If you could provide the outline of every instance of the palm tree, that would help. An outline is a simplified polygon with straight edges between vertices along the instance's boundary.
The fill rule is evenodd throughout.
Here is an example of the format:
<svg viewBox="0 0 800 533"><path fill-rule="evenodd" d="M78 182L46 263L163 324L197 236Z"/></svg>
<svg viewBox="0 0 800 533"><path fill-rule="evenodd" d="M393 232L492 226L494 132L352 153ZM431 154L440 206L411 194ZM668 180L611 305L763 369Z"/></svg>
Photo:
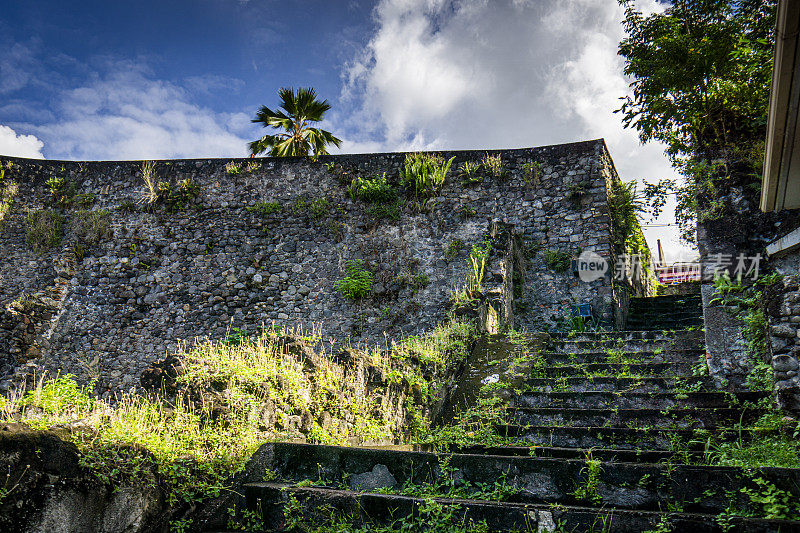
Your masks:
<svg viewBox="0 0 800 533"><path fill-rule="evenodd" d="M331 107L326 100L318 101L314 88L299 88L295 94L294 88L281 88L279 92L282 110L273 111L263 105L252 122L261 123L266 127L285 130L284 132L264 135L261 139L249 143L251 157L269 150L269 156L308 156L310 152L313 156L329 154L325 145L330 144L340 147L341 140L333 136L330 132L313 127L308 124L321 121L325 112Z"/></svg>

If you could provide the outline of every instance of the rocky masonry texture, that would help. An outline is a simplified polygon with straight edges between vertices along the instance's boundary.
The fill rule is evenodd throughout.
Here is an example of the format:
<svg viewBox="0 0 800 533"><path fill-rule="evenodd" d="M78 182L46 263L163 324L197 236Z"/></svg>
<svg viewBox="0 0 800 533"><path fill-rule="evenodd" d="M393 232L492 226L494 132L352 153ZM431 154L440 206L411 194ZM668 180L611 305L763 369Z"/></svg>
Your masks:
<svg viewBox="0 0 800 533"><path fill-rule="evenodd" d="M440 195L420 202L400 190L397 175L406 155L402 153L334 156L314 161L300 158L237 160L187 160L155 162L153 178L178 190L181 179L196 183L198 196L171 210L161 202L149 207L141 202L144 186L142 162L59 162L4 158L5 176L15 186L2 189L11 208L0 223L0 370L7 376L20 366L77 375L82 381L97 376L105 390L130 389L148 364L198 336L222 337L229 332L253 332L262 326L296 327L321 334L325 343L383 344L401 336L423 332L445 318L452 289L465 283L471 246L481 244L493 220L510 224L525 250L524 267L515 280L514 323L530 329L543 329L574 303L591 303L601 319L612 321L614 293L611 276L586 284L569 272L560 273L547 269L542 256L547 249L576 255L583 250L593 250L607 259L613 255L606 180L618 179L603 140L528 149L498 151L509 174L499 178L484 171L482 183L464 184L456 169L465 161L480 161L486 151L441 152L439 156L456 158ZM353 176L372 177L383 173L406 200L396 219L378 219L368 212L369 204L349 198L348 186ZM52 249L36 254L27 240L30 213L46 208L63 216L63 237ZM371 294L360 302L348 302L334 288L352 259L361 259L374 276ZM78 237L84 210L92 210L109 229L92 243ZM50 178L62 178L69 200L51 194ZM525 163L539 162L538 170L525 173ZM568 192L577 188L584 192L577 199Z"/></svg>

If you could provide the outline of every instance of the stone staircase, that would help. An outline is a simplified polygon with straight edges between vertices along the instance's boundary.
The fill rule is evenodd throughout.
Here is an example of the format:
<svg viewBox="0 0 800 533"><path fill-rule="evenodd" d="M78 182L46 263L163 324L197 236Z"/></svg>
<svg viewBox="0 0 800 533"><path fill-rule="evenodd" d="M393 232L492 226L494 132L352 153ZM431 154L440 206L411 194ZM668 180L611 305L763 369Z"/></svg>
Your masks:
<svg viewBox="0 0 800 533"><path fill-rule="evenodd" d="M787 495L794 504L800 500L800 469L772 468L749 469L708 465L704 459L708 441L746 443L775 431L750 427L765 411L758 405L767 393L730 393L715 391L697 369L704 356L702 330L669 331L639 331L573 334L553 339L542 349L534 350L519 371L521 382L513 384L501 421L493 428L503 439L503 446L474 446L445 453L398 448L377 449L282 443L267 444L253 457L244 490L248 510L263 519L266 531L371 531L394 523L394 531L410 531L707 532L728 531L757 532L800 531L800 521L765 519L759 498L768 486ZM640 318L647 315L658 328L696 320L688 312L698 301L693 298L662 297L656 302L636 302L632 327L649 325ZM669 317L652 317L661 306L669 307ZM530 347L518 344L517 359ZM475 526L484 521L488 530Z"/></svg>
<svg viewBox="0 0 800 533"><path fill-rule="evenodd" d="M653 331L676 330L702 327L703 323L702 304L699 292L690 294L662 296L643 298L630 298L629 312L626 329L632 331Z"/></svg>

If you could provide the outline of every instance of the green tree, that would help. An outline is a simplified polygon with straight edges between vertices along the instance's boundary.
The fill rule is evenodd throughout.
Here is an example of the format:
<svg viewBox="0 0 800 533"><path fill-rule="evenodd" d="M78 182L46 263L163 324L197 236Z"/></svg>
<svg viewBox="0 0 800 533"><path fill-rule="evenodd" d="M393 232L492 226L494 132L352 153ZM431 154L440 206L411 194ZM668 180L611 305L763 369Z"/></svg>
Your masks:
<svg viewBox="0 0 800 533"><path fill-rule="evenodd" d="M279 94L281 105L279 110L274 111L265 106L261 107L252 122L283 131L279 133L265 135L249 144L251 157L268 151L270 156L286 157L293 156L323 155L328 154L326 146L332 144L339 147L342 141L328 131L313 127L309 124L320 122L325 114L331 107L326 100L319 101L313 88L281 88Z"/></svg>
<svg viewBox="0 0 800 533"><path fill-rule="evenodd" d="M755 188L762 161L771 75L775 0L675 0L664 12L645 16L635 8L632 0L619 0L625 8L624 27L627 35L619 44L619 54L625 58L625 74L632 77L632 94L623 98L619 109L624 125L636 129L642 142L656 140L665 143L667 155L686 180L682 186L665 180L644 190L658 208L667 192L676 190L678 198L677 218L682 227L684 239L691 240L695 220L719 218L724 207L718 202L720 183L730 177L732 171L748 176L750 182Z"/></svg>

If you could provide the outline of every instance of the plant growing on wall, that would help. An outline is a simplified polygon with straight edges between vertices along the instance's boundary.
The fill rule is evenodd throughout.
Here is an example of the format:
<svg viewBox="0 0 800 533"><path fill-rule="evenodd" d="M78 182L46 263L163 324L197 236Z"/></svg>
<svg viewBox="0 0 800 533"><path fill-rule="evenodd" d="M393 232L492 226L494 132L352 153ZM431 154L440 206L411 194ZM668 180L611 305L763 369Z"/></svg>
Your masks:
<svg viewBox="0 0 800 533"><path fill-rule="evenodd" d="M483 176L478 174L481 168L481 163L476 161L469 161L463 163L459 168L460 172L463 177L462 183L465 185L469 185L479 183L483 181Z"/></svg>
<svg viewBox="0 0 800 533"><path fill-rule="evenodd" d="M365 269L361 259L347 261L347 275L334 283L336 290L346 298L353 301L358 300L368 295L372 287L373 275L370 271Z"/></svg>
<svg viewBox="0 0 800 533"><path fill-rule="evenodd" d="M404 165L400 171L400 179L402 187L412 192L418 197L426 197L433 196L439 192L445 181L446 176L455 157L451 157L447 162L439 156L423 153L406 154Z"/></svg>
<svg viewBox="0 0 800 533"><path fill-rule="evenodd" d="M311 124L322 121L325 114L331 107L326 100L318 101L314 88L281 88L278 93L281 100L280 108L274 111L265 106L261 107L252 123L260 123L265 127L283 131L279 133L265 135L261 138L248 144L252 156L266 152L275 157L319 155L328 154L327 145L340 146L341 140L328 131L311 126Z"/></svg>
<svg viewBox="0 0 800 533"><path fill-rule="evenodd" d="M27 232L27 243L35 253L42 253L52 248L60 243L63 235L63 216L52 210L44 209L30 212L28 216L26 228Z"/></svg>
<svg viewBox="0 0 800 533"><path fill-rule="evenodd" d="M571 256L569 253L559 250L549 249L544 252L544 261L548 268L555 271L555 272L562 273L566 272L569 268L571 264Z"/></svg>
<svg viewBox="0 0 800 533"><path fill-rule="evenodd" d="M505 179L508 175L508 170L505 165L500 154L490 155L486 152L482 160L483 167L487 169L496 179Z"/></svg>
<svg viewBox="0 0 800 533"><path fill-rule="evenodd" d="M45 183L50 193L51 198L50 200L52 205L59 206L68 206L75 194L76 185L63 177L50 177Z"/></svg>
<svg viewBox="0 0 800 533"><path fill-rule="evenodd" d="M522 165L524 181L527 186L538 186L540 183L543 167L542 163L532 160Z"/></svg>
<svg viewBox="0 0 800 533"><path fill-rule="evenodd" d="M491 252L491 242L487 237L481 245L473 245L469 258L469 262L472 269L470 281L470 290L482 291L482 284L488 259Z"/></svg>
<svg viewBox="0 0 800 533"><path fill-rule="evenodd" d="M141 190L140 202L149 205L155 203L158 199L158 184L155 179L154 174L154 167L155 165L153 161L143 161L141 167L142 178L144 186L142 192Z"/></svg>
<svg viewBox="0 0 800 533"><path fill-rule="evenodd" d="M397 194L387 180L385 171L382 175L371 178L354 177L348 190L350 197L355 200L362 200L367 202L382 203L391 203L396 199Z"/></svg>

